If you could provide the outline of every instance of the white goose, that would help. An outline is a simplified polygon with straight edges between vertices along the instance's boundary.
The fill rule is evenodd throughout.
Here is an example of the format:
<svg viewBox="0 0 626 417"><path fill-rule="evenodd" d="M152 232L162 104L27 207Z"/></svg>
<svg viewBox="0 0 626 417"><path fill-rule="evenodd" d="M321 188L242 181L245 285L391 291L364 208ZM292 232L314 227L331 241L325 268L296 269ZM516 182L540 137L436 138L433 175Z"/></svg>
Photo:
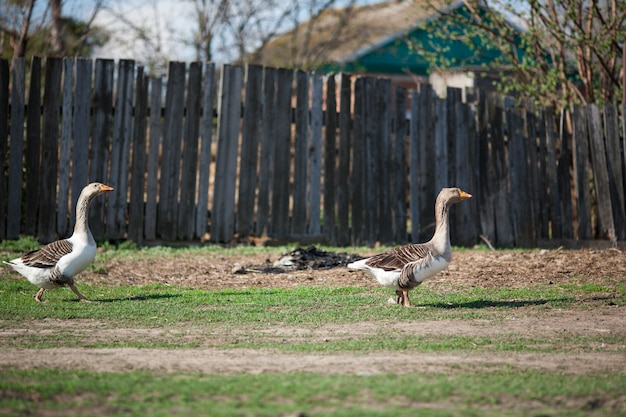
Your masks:
<svg viewBox="0 0 626 417"><path fill-rule="evenodd" d="M412 306L407 292L418 286L426 279L444 270L451 261L451 251L448 214L451 205L473 197L458 188L443 188L436 199L435 208L436 225L434 234L430 241L423 243L405 245L377 255L348 264L348 268L354 270L362 270L370 274L382 285L396 290L396 302L405 306Z"/></svg>
<svg viewBox="0 0 626 417"><path fill-rule="evenodd" d="M97 247L88 224L88 212L91 201L97 196L106 192L113 191L112 187L96 182L84 187L78 199L76 207L76 222L72 236L67 239L59 240L46 245L39 249L27 253L20 257L4 263L8 264L16 271L25 277L33 284L41 288L34 297L36 301L41 302L44 291L68 285L81 301L88 301L78 290L74 284L74 276L84 270L95 258Z"/></svg>

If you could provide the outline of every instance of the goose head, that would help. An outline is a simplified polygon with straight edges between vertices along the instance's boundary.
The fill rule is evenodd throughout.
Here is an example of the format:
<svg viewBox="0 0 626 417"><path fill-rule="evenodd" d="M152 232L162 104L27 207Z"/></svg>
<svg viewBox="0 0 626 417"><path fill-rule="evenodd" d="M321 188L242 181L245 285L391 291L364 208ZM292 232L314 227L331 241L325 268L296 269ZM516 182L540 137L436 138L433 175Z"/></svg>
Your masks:
<svg viewBox="0 0 626 417"><path fill-rule="evenodd" d="M467 199L471 199L472 195L464 191L459 188L453 187L455 188L443 188L440 192L437 198L437 204L442 204L449 205L457 203Z"/></svg>

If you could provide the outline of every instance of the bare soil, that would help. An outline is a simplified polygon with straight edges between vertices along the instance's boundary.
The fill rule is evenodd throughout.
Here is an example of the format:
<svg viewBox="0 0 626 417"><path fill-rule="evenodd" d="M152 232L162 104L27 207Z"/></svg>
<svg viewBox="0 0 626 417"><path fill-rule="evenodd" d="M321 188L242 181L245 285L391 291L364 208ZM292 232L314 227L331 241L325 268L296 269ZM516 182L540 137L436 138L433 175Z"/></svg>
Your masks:
<svg viewBox="0 0 626 417"><path fill-rule="evenodd" d="M582 351L573 346L564 346L564 353L502 353L484 352L471 346L462 353L425 353L405 352L356 354L350 353L315 354L287 353L268 350L224 349L223 344L241 336L236 329L215 327L210 328L142 329L109 328L91 320L47 320L31 323L24 329L3 329L0 321L0 344L4 345L0 359L0 366L78 368L113 372L141 369L170 372L181 371L216 373L307 372L373 374L482 369L519 368L558 371L566 373L626 372L626 307L612 301L619 294L609 292L579 299L575 308L546 310L532 304L506 313L494 313L493 318L469 320L419 320L407 323L357 323L316 328L277 327L259 328L254 337L291 341L302 339L320 341L357 338L384 331L395 331L418 336L441 335L458 335L496 337L504 336L568 340L568 336L607 334L616 336L617 343L609 346L602 345ZM375 287L378 283L359 272L349 272L344 265L359 257L373 254L326 253L310 247L282 255L215 256L203 258L193 256L162 260L118 259L108 262L104 273L84 272L78 278L78 287L81 282L97 285L139 285L158 283L211 290L307 286L342 287L346 286ZM433 291L447 292L466 286L487 288L504 287L527 287L565 283L614 284L626 282L626 254L616 249L588 250L497 251L456 251L450 268L423 284ZM4 341L20 335L67 331L94 344L100 340L172 340L181 338L199 343L200 348L188 349L84 348L22 349L9 347ZM419 287L411 297L419 310ZM390 304L388 308L403 308Z"/></svg>

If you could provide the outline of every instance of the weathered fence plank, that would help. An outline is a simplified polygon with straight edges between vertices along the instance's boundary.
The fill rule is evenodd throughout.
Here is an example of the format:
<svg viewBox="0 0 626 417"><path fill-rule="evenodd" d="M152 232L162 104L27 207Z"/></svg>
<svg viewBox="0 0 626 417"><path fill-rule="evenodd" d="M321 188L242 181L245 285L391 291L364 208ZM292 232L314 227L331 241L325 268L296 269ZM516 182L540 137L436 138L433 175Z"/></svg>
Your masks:
<svg viewBox="0 0 626 417"><path fill-rule="evenodd" d="M157 201L159 181L159 161L161 140L162 126L161 108L162 108L162 78L152 78L149 81L150 94L149 103L150 114L149 119L149 139L147 161L146 196L144 219L144 238L149 241L157 238L156 228L157 226Z"/></svg>
<svg viewBox="0 0 626 417"><path fill-rule="evenodd" d="M0 59L0 161L5 161L8 149L8 145L9 130L8 126L9 114L9 66L8 61L4 59ZM0 171L0 241L6 238L7 199L7 177L3 168Z"/></svg>
<svg viewBox="0 0 626 417"><path fill-rule="evenodd" d="M334 76L330 76L327 81L326 87L326 124L325 129L324 152L325 156L324 161L324 212L323 225L324 235L330 244L334 243L336 239L335 226L335 185L336 163L336 129L337 125L336 110L336 85Z"/></svg>
<svg viewBox="0 0 626 417"><path fill-rule="evenodd" d="M479 180L476 187L473 191L479 208L478 210L480 225L480 237L485 240L490 244L494 244L496 239L495 232L495 222L493 194L491 190L494 174L490 156L492 138L489 127L488 102L485 92L479 90L477 93L477 120L476 125L478 161L477 163L478 175Z"/></svg>
<svg viewBox="0 0 626 417"><path fill-rule="evenodd" d="M435 144L434 134L436 117L434 112L435 94L431 86L426 84L419 85L419 91L417 107L417 141L418 147L417 152L419 156L418 171L419 184L417 188L412 188L411 193L418 193L419 215L419 236L413 236L413 241L424 241L431 238L434 230L435 221L434 210L434 204L436 197L440 190L436 189L435 158Z"/></svg>
<svg viewBox="0 0 626 417"><path fill-rule="evenodd" d="M132 133L133 92L134 88L134 61L126 60L120 60L118 64L118 71L115 110L113 125L111 155L111 163L109 177L109 183L116 191L109 194L109 204L107 214L107 233L109 238L119 239L123 238L126 227L126 223L128 200L128 187L130 158L130 145Z"/></svg>
<svg viewBox="0 0 626 417"><path fill-rule="evenodd" d="M262 114L263 109L262 94L263 68L255 65L247 65L246 72L245 100L242 127L242 138L239 183L239 192L237 204L237 232L240 237L250 236L254 231L255 194L257 181L257 168L259 157L259 138L261 130Z"/></svg>
<svg viewBox="0 0 626 417"><path fill-rule="evenodd" d="M286 238L290 232L290 219L289 215L291 155L291 125L292 71L280 68L277 72L276 87L276 98L274 110L275 123L273 160L274 164L271 212L270 232L272 236Z"/></svg>
<svg viewBox="0 0 626 417"><path fill-rule="evenodd" d="M47 243L56 239L56 216L51 216L50 213L56 213L57 207L57 194L58 156L59 116L61 81L63 62L60 58L48 58L45 67L45 86L43 104L43 123L41 157L41 182L39 198L38 239L42 243Z"/></svg>
<svg viewBox="0 0 626 417"><path fill-rule="evenodd" d="M437 194L441 189L451 185L448 175L448 166L449 162L448 153L448 144L449 140L448 133L448 109L446 105L446 100L435 98L435 105L434 110L437 115L434 126L434 164L435 190Z"/></svg>
<svg viewBox="0 0 626 417"><path fill-rule="evenodd" d="M573 213L571 193L571 185L572 181L570 174L572 167L572 155L570 143L571 139L571 135L569 132L565 109L561 111L560 133L558 167L557 173L558 177L559 195L561 213L561 237L564 239L572 239L574 235L573 232Z"/></svg>
<svg viewBox="0 0 626 417"><path fill-rule="evenodd" d="M530 202L529 203L533 220L533 227L534 239L538 238L541 230L540 210L542 205L547 203L540 200L540 188L539 179L539 169L537 139L536 118L534 113L527 105L524 109L524 126L525 136L524 145L527 158L528 168L528 178Z"/></svg>
<svg viewBox="0 0 626 417"><path fill-rule="evenodd" d="M296 92L295 128L293 192L293 215L291 231L295 236L307 234L307 213L308 169L309 115L309 78L307 73L302 71L297 71L295 75L296 81Z"/></svg>
<svg viewBox="0 0 626 417"><path fill-rule="evenodd" d="M456 117L457 117L457 104L463 102L463 90L460 88L450 87L446 87L446 95L445 100L447 124L446 128L447 132L447 167L448 171L447 174L448 182L445 187L457 186L456 179L456 167L457 163L456 158L456 139L458 132L456 128L458 124ZM457 227L450 230L452 238L456 239ZM459 210L453 210L450 217L454 218Z"/></svg>
<svg viewBox="0 0 626 417"><path fill-rule="evenodd" d="M92 148L90 174L91 180L106 183L108 182L108 162L110 158L110 141L111 123L113 111L113 95L114 61L98 59L95 64L93 107ZM105 238L105 209L111 192L93 201L90 210L90 228L95 238L100 239Z"/></svg>
<svg viewBox="0 0 626 417"><path fill-rule="evenodd" d="M178 223L177 238L183 240L189 240L194 238L196 198L196 186L198 162L198 150L199 124L201 111L202 73L202 63L193 61L189 66L187 88L186 114L183 134L182 163L180 188L180 197L178 211Z"/></svg>
<svg viewBox="0 0 626 417"><path fill-rule="evenodd" d="M407 154L407 127L408 127L406 115L407 103L407 89L400 87L396 87L394 91L394 105L395 113L393 118L394 122L393 153L391 179L393 222L393 228L394 234L392 238L393 242L403 244L407 242L407 193L408 189Z"/></svg>
<svg viewBox="0 0 626 417"><path fill-rule="evenodd" d="M260 236L269 232L268 222L269 222L273 175L272 171L274 163L274 148L275 130L276 128L274 115L276 102L276 92L277 70L270 68L264 68L264 75L263 95L264 95L262 132L261 135L261 154L259 170L258 202L257 205L257 220L255 230L257 235Z"/></svg>
<svg viewBox="0 0 626 417"><path fill-rule="evenodd" d="M548 158L545 115L543 111L542 111L537 114L537 127L539 139L538 149L539 169L539 180L542 185L539 191L540 198L543 203L539 214L541 226L539 237L550 238L550 204L549 189L548 174Z"/></svg>
<svg viewBox="0 0 626 417"><path fill-rule="evenodd" d="M572 110L573 130L574 166L574 177L577 199L578 239L592 239L592 225L591 192L589 184L589 180L591 176L589 161L589 148L588 129L586 113L581 105L574 105Z"/></svg>
<svg viewBox="0 0 626 417"><path fill-rule="evenodd" d="M178 208L178 194L182 135L185 85L185 64L181 62L171 62L169 68L165 102L165 112L162 142L161 173L159 188L159 200L157 216L157 229L165 240L173 241L176 237L176 231Z"/></svg>
<svg viewBox="0 0 626 417"><path fill-rule="evenodd" d="M16 58L13 62L13 67L12 71L13 81L11 91L11 116L10 139L10 153L8 174L10 179L8 185L7 202L8 206L7 227L7 238L12 239L18 239L20 232L20 228L22 213L22 206L21 201L22 197L23 169L24 117L25 91L25 58Z"/></svg>
<svg viewBox="0 0 626 417"><path fill-rule="evenodd" d="M132 165L132 170L133 174L130 180L130 198L128 210L128 239L140 245L144 243L144 221L145 205L144 200L145 192L144 188L146 167L146 130L148 114L148 80L144 73L144 69L142 65L137 68L137 73L135 89L135 116L133 122Z"/></svg>
<svg viewBox="0 0 626 417"><path fill-rule="evenodd" d="M237 172L237 157L239 141L239 133L241 102L241 92L243 84L243 71L241 67L226 65L222 67L222 78L220 87L218 115L218 147L217 151L213 206L211 221L211 240L215 242L228 242L232 240L235 229L235 188Z"/></svg>
<svg viewBox="0 0 626 417"><path fill-rule="evenodd" d="M72 165L72 189L71 194L72 198L71 211L71 223L74 223L76 215L75 211L78 198L82 190L89 182L89 163L91 112L91 102L93 63L92 59L77 59L75 63L75 90L73 120Z"/></svg>
<svg viewBox="0 0 626 417"><path fill-rule="evenodd" d="M211 63L205 63L204 68L202 108L201 143L200 155L199 157L200 169L198 183L198 206L196 212L196 237L202 237L207 232L208 216L209 190L211 159L211 150L213 131L214 98L215 82L215 64Z"/></svg>
<svg viewBox="0 0 626 417"><path fill-rule="evenodd" d="M311 80L311 132L309 140L309 148L308 155L310 171L309 178L310 182L309 205L309 234L313 236L317 236L321 234L320 214L321 194L322 162L322 137L324 120L323 105L323 83L322 78L318 75L312 75Z"/></svg>
<svg viewBox="0 0 626 417"><path fill-rule="evenodd" d="M557 239L562 238L562 211L560 205L560 200L558 184L557 164L556 153L556 135L554 125L554 110L550 108L544 112L545 131L546 137L547 161L547 176L549 189L550 207L551 237Z"/></svg>
<svg viewBox="0 0 626 417"><path fill-rule="evenodd" d="M614 219L612 209L609 174L605 143L602 132L602 123L600 111L597 105L592 104L587 107L587 115L588 127L590 134L590 145L592 161L594 183L596 192L598 215L598 230L601 238L607 238L615 243L617 237L614 224Z"/></svg>
<svg viewBox="0 0 626 417"><path fill-rule="evenodd" d="M68 236L69 228L68 218L71 212L69 208L70 195L70 176L72 139L74 88L74 68L75 62L74 58L63 58L63 64L64 68L63 75L63 84L61 110L62 115L61 120L61 131L59 151L58 192L57 213L57 235L62 236Z"/></svg>
<svg viewBox="0 0 626 417"><path fill-rule="evenodd" d="M450 155L450 160L455 160L454 184L469 193L474 193L477 164L477 149L474 120L474 114L469 105L462 103L459 99L454 110L455 132L454 139L455 143L454 150L454 155ZM453 245L472 246L477 243L478 229L478 217L475 200L471 200L466 204L458 204L454 210L455 231Z"/></svg>
<svg viewBox="0 0 626 417"><path fill-rule="evenodd" d="M351 189L350 194L352 221L352 245L356 246L364 243L363 235L365 199L365 185L364 181L365 169L365 150L363 129L364 118L365 82L365 78L359 78L355 81L354 90L354 120L352 148L352 170L350 180Z"/></svg>
<svg viewBox="0 0 626 417"><path fill-rule="evenodd" d="M626 226L621 227L618 225L626 225L626 206L624 197L624 188L623 169L621 163L621 156L619 126L617 107L613 105L606 104L603 109L604 117L605 145L606 146L609 181L613 215L616 228L616 238L619 240L626 240Z"/></svg>
<svg viewBox="0 0 626 417"><path fill-rule="evenodd" d="M377 186L379 175L377 156L378 152L377 123L377 79L372 77L365 78L365 95L363 116L364 118L364 142L365 148L364 173L362 191L364 194L364 206L365 210L364 214L363 241L369 246L373 246L377 242L378 222L378 197L379 191Z"/></svg>
<svg viewBox="0 0 626 417"><path fill-rule="evenodd" d="M390 101L392 97L391 88L391 81L388 79L377 79L376 105L378 146L377 159L377 167L378 177L377 181L378 215L376 223L377 227L377 241L384 245L392 245L395 232L393 218L391 196L392 185L391 184L391 174L389 168L393 163L393 159L391 135L392 122L391 107Z"/></svg>
<svg viewBox="0 0 626 417"><path fill-rule="evenodd" d="M350 76L343 74L340 78L340 95L339 130L339 161L337 175L337 244L341 246L345 246L350 244L350 226L349 222L350 190L351 137L352 121L351 105L352 95L352 82Z"/></svg>
<svg viewBox="0 0 626 417"><path fill-rule="evenodd" d="M411 225L410 236L410 241L415 242L419 239L420 231L420 206L419 191L420 185L419 176L420 156L420 124L419 120L420 114L420 96L417 91L413 91L411 95L411 115L409 133L410 134L409 143L409 201Z"/></svg>
<svg viewBox="0 0 626 417"><path fill-rule="evenodd" d="M507 119L507 124L509 128L508 159L509 173L511 193L511 203L513 224L515 236L515 246L520 247L534 247L536 243L532 213L531 201L528 197L530 194L526 149L523 143L528 139L523 136L523 117L521 109L513 108L506 111Z"/></svg>
<svg viewBox="0 0 626 417"><path fill-rule="evenodd" d="M492 137L490 159L493 165L493 174L490 189L494 197L494 217L496 224L496 243L501 246L510 247L514 246L514 237L512 221L510 215L510 211L508 188L508 175L506 167L506 154L505 141L503 127L503 107L502 98L494 94L488 95L488 110L490 122L490 133Z"/></svg>
<svg viewBox="0 0 626 417"><path fill-rule="evenodd" d="M24 196L25 213L23 225L23 233L31 236L36 235L40 180L41 132L41 59L37 57L33 57L31 65L29 93L26 126L27 124L26 141Z"/></svg>

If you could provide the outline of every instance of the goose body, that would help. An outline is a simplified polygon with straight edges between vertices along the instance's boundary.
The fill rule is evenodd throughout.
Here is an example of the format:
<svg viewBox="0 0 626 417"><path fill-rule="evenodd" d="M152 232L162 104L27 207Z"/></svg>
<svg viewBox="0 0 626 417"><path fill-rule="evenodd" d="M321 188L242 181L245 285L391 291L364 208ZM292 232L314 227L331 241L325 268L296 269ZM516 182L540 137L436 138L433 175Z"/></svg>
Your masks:
<svg viewBox="0 0 626 417"><path fill-rule="evenodd" d="M77 202L76 211L76 222L72 236L66 239L58 240L46 245L39 249L29 252L18 258L5 262L17 272L24 276L33 284L41 288L34 298L41 303L44 291L68 285L81 301L88 301L74 285L74 276L84 270L95 258L97 247L88 225L88 211L91 201L97 196L105 192L112 191L112 187L99 183L92 183L84 187Z"/></svg>
<svg viewBox="0 0 626 417"><path fill-rule="evenodd" d="M411 306L408 292L421 284L424 280L437 274L445 269L451 261L452 256L449 233L449 223L448 219L449 207L453 204L471 198L471 195L457 188L444 188L438 195L435 206L435 213L436 223L434 235L429 242L405 245L380 254L351 263L347 267L352 270L361 270L373 276L382 286L396 290L396 302L405 306Z"/></svg>

